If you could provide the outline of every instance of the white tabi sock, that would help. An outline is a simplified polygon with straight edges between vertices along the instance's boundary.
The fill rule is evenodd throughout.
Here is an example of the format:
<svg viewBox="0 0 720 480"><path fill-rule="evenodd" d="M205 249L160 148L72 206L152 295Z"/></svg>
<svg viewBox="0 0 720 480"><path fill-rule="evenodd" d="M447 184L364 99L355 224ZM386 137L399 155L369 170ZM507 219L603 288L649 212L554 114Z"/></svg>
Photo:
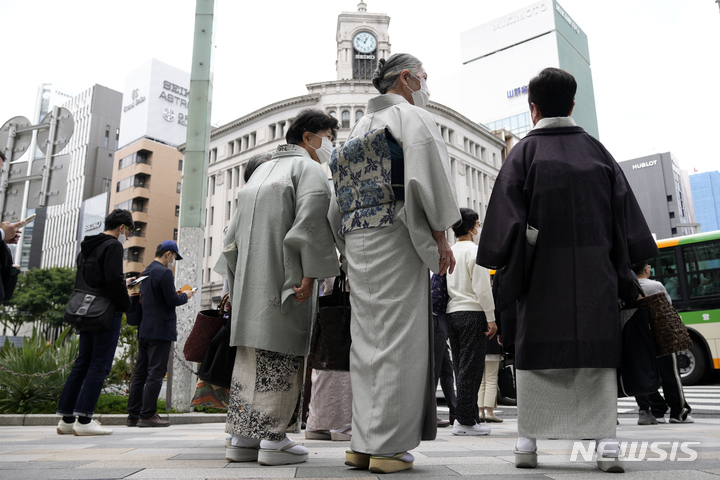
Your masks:
<svg viewBox="0 0 720 480"><path fill-rule="evenodd" d="M260 444L260 439L245 437L236 435L232 435L231 445L234 446L246 448L258 448Z"/></svg>
<svg viewBox="0 0 720 480"><path fill-rule="evenodd" d="M277 450L291 442L289 438L285 437L282 441L276 442L264 439L260 443L260 448L263 449L273 450ZM286 451L293 454L299 455L308 453L308 449L301 445L296 445Z"/></svg>
<svg viewBox="0 0 720 480"><path fill-rule="evenodd" d="M599 455L607 458L610 457L619 457L621 453L617 440L614 438L605 438L597 440L597 446L596 450Z"/></svg>
<svg viewBox="0 0 720 480"><path fill-rule="evenodd" d="M414 462L415 458L414 457L411 453L408 452L400 458L400 460L406 463ZM376 454L371 456L384 457L392 457L396 454Z"/></svg>
<svg viewBox="0 0 720 480"><path fill-rule="evenodd" d="M536 443L536 438L519 437L515 447L518 452L522 452L526 453L531 452L536 452L537 448Z"/></svg>

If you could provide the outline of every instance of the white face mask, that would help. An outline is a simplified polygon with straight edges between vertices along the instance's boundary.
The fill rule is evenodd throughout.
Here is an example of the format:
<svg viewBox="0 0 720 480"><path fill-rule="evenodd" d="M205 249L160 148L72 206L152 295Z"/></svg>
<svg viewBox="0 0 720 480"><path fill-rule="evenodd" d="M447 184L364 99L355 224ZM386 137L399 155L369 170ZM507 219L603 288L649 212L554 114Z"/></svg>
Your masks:
<svg viewBox="0 0 720 480"><path fill-rule="evenodd" d="M468 232L471 234L472 240L475 245L479 245L480 236L480 232L479 228L476 228L477 233L473 234L472 232Z"/></svg>
<svg viewBox="0 0 720 480"><path fill-rule="evenodd" d="M321 138L322 142L320 148L316 148L309 144L308 145L315 150L320 164L328 163L332 155L333 149L332 142L328 138L319 136L311 132L309 132L318 137Z"/></svg>
<svg viewBox="0 0 720 480"><path fill-rule="evenodd" d="M125 231L122 232L124 233L119 234L118 239L122 246L123 245L126 243L127 239L127 237Z"/></svg>
<svg viewBox="0 0 720 480"><path fill-rule="evenodd" d="M413 102L415 106L422 108L426 107L429 102L430 92L427 86L426 80L417 77L411 74L412 76L420 81L421 87L419 91L414 91L408 86L412 93Z"/></svg>
<svg viewBox="0 0 720 480"><path fill-rule="evenodd" d="M176 262L176 261L173 255L172 258L171 262L169 259L168 264L168 268L173 268L175 266Z"/></svg>

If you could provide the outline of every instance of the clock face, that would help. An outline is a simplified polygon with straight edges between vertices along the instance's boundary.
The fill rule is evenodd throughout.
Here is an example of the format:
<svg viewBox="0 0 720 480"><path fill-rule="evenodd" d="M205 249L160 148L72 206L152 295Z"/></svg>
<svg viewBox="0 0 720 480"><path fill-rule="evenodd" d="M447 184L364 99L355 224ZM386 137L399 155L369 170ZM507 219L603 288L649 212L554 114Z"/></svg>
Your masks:
<svg viewBox="0 0 720 480"><path fill-rule="evenodd" d="M377 41L373 35L367 32L360 32L354 37L353 41L353 45L356 50L361 53L369 53L374 51L377 45Z"/></svg>

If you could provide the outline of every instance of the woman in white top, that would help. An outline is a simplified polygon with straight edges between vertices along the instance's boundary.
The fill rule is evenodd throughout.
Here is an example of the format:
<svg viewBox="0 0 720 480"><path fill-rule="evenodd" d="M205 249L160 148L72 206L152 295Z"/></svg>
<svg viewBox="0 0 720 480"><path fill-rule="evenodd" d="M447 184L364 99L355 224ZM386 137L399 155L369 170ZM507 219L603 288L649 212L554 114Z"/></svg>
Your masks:
<svg viewBox="0 0 720 480"><path fill-rule="evenodd" d="M489 270L475 263L477 252L477 242L480 236L478 214L471 209L460 208L462 223L453 229L458 241L452 248L457 263L455 270L447 275L447 282L449 298L446 317L457 385L457 397L456 418L453 428L453 435L486 435L490 433L490 428L481 426L477 404L479 387L483 376L487 338L493 338L497 330L494 314L494 303L491 287Z"/></svg>

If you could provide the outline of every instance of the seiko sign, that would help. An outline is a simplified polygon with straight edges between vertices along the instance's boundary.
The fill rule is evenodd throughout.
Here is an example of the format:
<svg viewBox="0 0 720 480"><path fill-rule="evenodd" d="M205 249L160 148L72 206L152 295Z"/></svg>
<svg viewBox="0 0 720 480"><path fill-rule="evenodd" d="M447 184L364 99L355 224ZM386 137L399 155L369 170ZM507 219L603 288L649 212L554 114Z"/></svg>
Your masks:
<svg viewBox="0 0 720 480"><path fill-rule="evenodd" d="M657 165L658 161L659 160L652 160L654 161L644 162L637 164L632 165L632 170L639 169L650 167Z"/></svg>

